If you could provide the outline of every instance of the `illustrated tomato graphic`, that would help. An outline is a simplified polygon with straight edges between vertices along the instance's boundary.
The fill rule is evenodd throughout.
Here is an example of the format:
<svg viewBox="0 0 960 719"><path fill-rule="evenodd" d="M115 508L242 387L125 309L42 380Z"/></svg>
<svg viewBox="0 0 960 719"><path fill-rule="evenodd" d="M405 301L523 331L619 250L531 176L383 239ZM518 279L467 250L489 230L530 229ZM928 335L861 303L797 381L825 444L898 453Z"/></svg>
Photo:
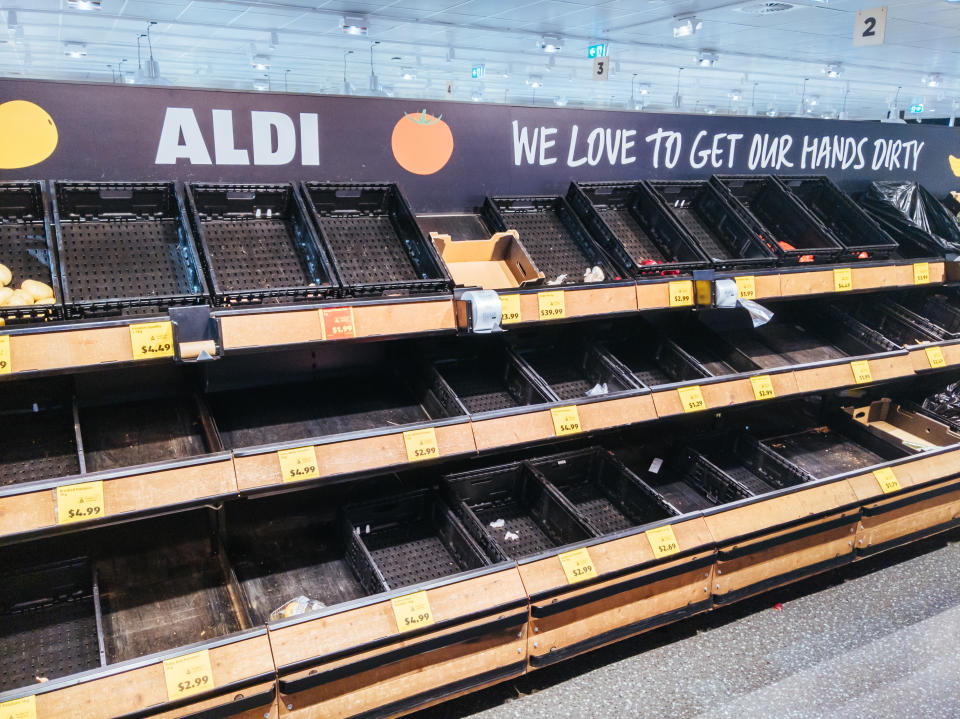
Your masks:
<svg viewBox="0 0 960 719"><path fill-rule="evenodd" d="M42 108L31 102L23 100L14 100L0 104L0 169L14 169L27 167L40 163L52 154L58 144L58 132L55 124L49 114Z"/></svg>
<svg viewBox="0 0 960 719"><path fill-rule="evenodd" d="M425 109L418 114L406 114L395 124L391 138L391 145L394 157L401 167L414 174L429 175L438 171L445 166L452 154L454 146L453 136L448 125L442 120L442 116L435 117L427 113Z"/></svg>

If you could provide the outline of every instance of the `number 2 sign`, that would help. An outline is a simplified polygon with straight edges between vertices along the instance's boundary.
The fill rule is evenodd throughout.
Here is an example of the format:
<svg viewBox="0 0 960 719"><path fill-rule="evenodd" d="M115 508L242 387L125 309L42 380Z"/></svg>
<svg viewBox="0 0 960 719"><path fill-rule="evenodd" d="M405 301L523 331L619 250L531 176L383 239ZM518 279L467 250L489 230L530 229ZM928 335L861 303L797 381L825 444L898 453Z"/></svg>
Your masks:
<svg viewBox="0 0 960 719"><path fill-rule="evenodd" d="M872 9L857 11L853 36L853 46L879 45L884 43L887 14L887 7L880 7Z"/></svg>

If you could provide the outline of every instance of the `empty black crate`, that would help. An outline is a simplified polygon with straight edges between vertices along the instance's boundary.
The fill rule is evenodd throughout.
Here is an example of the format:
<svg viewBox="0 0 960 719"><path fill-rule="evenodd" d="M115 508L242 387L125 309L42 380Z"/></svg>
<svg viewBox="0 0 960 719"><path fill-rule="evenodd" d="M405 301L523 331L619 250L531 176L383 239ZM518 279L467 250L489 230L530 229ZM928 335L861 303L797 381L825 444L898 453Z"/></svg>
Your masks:
<svg viewBox="0 0 960 719"><path fill-rule="evenodd" d="M674 515L673 509L610 452L600 446L531 460L529 464L567 499L597 535L605 535L668 518Z"/></svg>
<svg viewBox="0 0 960 719"><path fill-rule="evenodd" d="M54 210L64 303L70 316L93 316L123 313L141 313L166 310L169 306L202 304L206 301L207 289L180 193L174 183L78 182L55 182Z"/></svg>
<svg viewBox="0 0 960 719"><path fill-rule="evenodd" d="M776 255L760 238L756 232L743 220L714 186L705 180L695 181L651 181L647 183L667 210L707 256L717 269L736 269L768 267L775 265Z"/></svg>
<svg viewBox="0 0 960 719"><path fill-rule="evenodd" d="M714 175L711 181L772 250L780 256L782 262L789 264L808 262L830 262L836 260L841 251L840 245L814 216L810 215L800 202L771 176L726 176Z"/></svg>
<svg viewBox="0 0 960 719"><path fill-rule="evenodd" d="M663 337L656 328L645 323L639 323L623 332L620 339L611 339L604 342L604 347L614 359L627 369L640 385L648 388L707 377L709 373L673 342Z"/></svg>
<svg viewBox="0 0 960 719"><path fill-rule="evenodd" d="M0 318L6 321L21 320L40 320L62 317L61 298L53 245L53 237L43 184L39 182L2 182L0 186L0 264L6 265L12 273L12 288L19 287L24 280L31 279L45 283L53 289L56 302L52 304L17 306L0 306Z"/></svg>
<svg viewBox="0 0 960 719"><path fill-rule="evenodd" d="M784 176L775 178L795 197L829 230L845 251L845 259L884 259L897 251L898 243L891 237L859 206L825 176Z"/></svg>
<svg viewBox="0 0 960 719"><path fill-rule="evenodd" d="M470 414L501 410L554 401L558 399L542 382L517 360L515 356L501 348L490 348L474 353L463 352L454 357L440 359L434 362L436 372Z"/></svg>
<svg viewBox="0 0 960 719"><path fill-rule="evenodd" d="M0 576L3 588L0 599L0 692L26 687L39 686L44 682L100 667L102 663L100 648L93 569L88 558L77 559L38 566Z"/></svg>
<svg viewBox="0 0 960 719"><path fill-rule="evenodd" d="M215 302L219 305L291 301L322 298L335 293L335 283L302 202L292 184L189 184L187 191Z"/></svg>
<svg viewBox="0 0 960 719"><path fill-rule="evenodd" d="M699 455L699 461L712 466L743 488L751 496L762 495L780 488L795 486L809 480L808 475L776 456L765 452L754 438L738 433L730 432L698 442L690 451Z"/></svg>
<svg viewBox="0 0 960 719"><path fill-rule="evenodd" d="M943 340L947 338L946 334L930 322L912 312L908 309L888 300L879 300L872 298L833 304L835 309L849 314L888 339L900 345Z"/></svg>
<svg viewBox="0 0 960 719"><path fill-rule="evenodd" d="M340 184L307 182L301 186L307 207L316 225L320 239L328 251L339 282L346 291L361 295L388 293L424 293L449 291L452 284L431 242L427 241L399 188L393 184Z"/></svg>
<svg viewBox="0 0 960 719"><path fill-rule="evenodd" d="M490 556L498 560L518 559L543 552L556 547L590 538L594 533L564 497L555 489L551 487L524 461L495 467L451 475L443 481L453 504L467 527L480 542Z"/></svg>
<svg viewBox="0 0 960 719"><path fill-rule="evenodd" d="M617 257L630 273L636 277L669 273L686 272L709 266L708 258L667 212L648 188L642 183L625 183L608 182L584 184L572 183L568 191L568 200L598 244Z"/></svg>
<svg viewBox="0 0 960 719"><path fill-rule="evenodd" d="M0 444L0 487L39 480L78 475L81 470L72 396L65 385L46 387L38 381L9 386L0 395L0 425L3 429L3 438Z"/></svg>
<svg viewBox="0 0 960 719"><path fill-rule="evenodd" d="M585 271L595 266L600 267L606 280L620 279L620 269L597 247L571 207L562 196L515 196L487 198L482 210L485 220L496 231L517 230L521 242L548 283L556 283L562 274L564 278L559 284L583 284ZM623 258L617 257L621 265Z"/></svg>
<svg viewBox="0 0 960 719"><path fill-rule="evenodd" d="M812 478L817 479L853 471L906 456L906 451L883 441L871 434L848 423L843 431L828 425L816 426L796 432L763 439L759 441L761 447L800 469Z"/></svg>
<svg viewBox="0 0 960 719"><path fill-rule="evenodd" d="M562 334L551 342L521 343L514 348L517 353L549 387L560 400L572 400L586 397L593 389L600 395L628 391L641 387L601 348L590 344L569 334ZM605 392L600 388L605 385Z"/></svg>
<svg viewBox="0 0 960 719"><path fill-rule="evenodd" d="M960 305L955 294L907 292L900 295L896 300L901 304L934 325L942 333L944 338L951 339L960 338Z"/></svg>
<svg viewBox="0 0 960 719"><path fill-rule="evenodd" d="M763 368L760 364L728 344L699 322L682 322L677 326L670 329L669 338L701 368L711 376L724 376L753 371Z"/></svg>
<svg viewBox="0 0 960 719"><path fill-rule="evenodd" d="M489 565L490 560L447 505L433 491L423 490L350 507L345 510L350 533L372 565L383 590L402 588Z"/></svg>

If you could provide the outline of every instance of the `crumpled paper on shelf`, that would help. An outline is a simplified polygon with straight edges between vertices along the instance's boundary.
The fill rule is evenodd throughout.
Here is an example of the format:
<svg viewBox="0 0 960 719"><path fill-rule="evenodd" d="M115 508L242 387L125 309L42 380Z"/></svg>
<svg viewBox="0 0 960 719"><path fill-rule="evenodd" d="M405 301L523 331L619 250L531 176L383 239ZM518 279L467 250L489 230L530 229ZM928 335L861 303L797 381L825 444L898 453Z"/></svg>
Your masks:
<svg viewBox="0 0 960 719"><path fill-rule="evenodd" d="M281 619L285 619L321 609L327 606L325 603L300 595L288 601L273 611L269 616L269 621L276 621Z"/></svg>

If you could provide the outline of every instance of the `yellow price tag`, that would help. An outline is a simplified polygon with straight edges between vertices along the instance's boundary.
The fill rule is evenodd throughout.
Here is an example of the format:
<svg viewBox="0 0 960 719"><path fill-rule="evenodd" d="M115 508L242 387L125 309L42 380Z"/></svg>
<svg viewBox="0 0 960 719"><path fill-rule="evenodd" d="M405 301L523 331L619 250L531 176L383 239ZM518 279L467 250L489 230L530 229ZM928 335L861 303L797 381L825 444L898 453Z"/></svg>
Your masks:
<svg viewBox="0 0 960 719"><path fill-rule="evenodd" d="M672 526L668 525L659 528L648 530L645 533L650 544L655 558L662 558L676 553L680 551L679 543L675 536Z"/></svg>
<svg viewBox="0 0 960 719"><path fill-rule="evenodd" d="M757 400L765 400L775 398L775 392L770 375L751 376L750 380L755 398Z"/></svg>
<svg viewBox="0 0 960 719"><path fill-rule="evenodd" d="M887 467L873 471L874 476L881 490L885 495L893 492L899 491L901 487L891 467Z"/></svg>
<svg viewBox="0 0 960 719"><path fill-rule="evenodd" d="M434 459L440 456L435 429L432 427L422 429L412 430L403 432L403 439L406 450L408 462L423 461L423 460Z"/></svg>
<svg viewBox="0 0 960 719"><path fill-rule="evenodd" d="M348 307L325 308L320 310L322 339L326 341L355 338L356 336L355 321L353 307Z"/></svg>
<svg viewBox="0 0 960 719"><path fill-rule="evenodd" d="M694 304L693 280L680 280L668 282L669 302L669 307L690 306Z"/></svg>
<svg viewBox="0 0 960 719"><path fill-rule="evenodd" d="M321 476L315 448L311 446L277 451L283 482L290 482L317 478Z"/></svg>
<svg viewBox="0 0 960 719"><path fill-rule="evenodd" d="M521 322L522 320L520 297L518 294L508 294L499 296L502 308L501 325Z"/></svg>
<svg viewBox="0 0 960 719"><path fill-rule="evenodd" d="M434 620L429 601L426 591L420 591L415 593L395 598L391 602L399 632L405 632L432 625Z"/></svg>
<svg viewBox="0 0 960 719"><path fill-rule="evenodd" d="M708 280L698 280L695 282L696 292L696 303L700 305L707 306L711 304L712 298L712 282Z"/></svg>
<svg viewBox="0 0 960 719"><path fill-rule="evenodd" d="M172 701L216 688L208 650L204 649L196 652L169 659L163 660L163 671L169 700Z"/></svg>
<svg viewBox="0 0 960 719"><path fill-rule="evenodd" d="M700 386L693 386L685 387L677 389L684 412L694 412L702 410L706 408L705 400L704 400Z"/></svg>
<svg viewBox="0 0 960 719"><path fill-rule="evenodd" d="M23 698L0 702L0 719L37 719L36 698L33 694Z"/></svg>
<svg viewBox="0 0 960 719"><path fill-rule="evenodd" d="M930 282L930 270L928 262L913 263L913 276L914 284L925 284Z"/></svg>
<svg viewBox="0 0 960 719"><path fill-rule="evenodd" d="M174 346L172 322L171 321L137 324L133 324L129 326L133 359L140 360L174 356Z"/></svg>
<svg viewBox="0 0 960 719"><path fill-rule="evenodd" d="M542 292L538 293L539 317L542 320L565 318L565 299L563 290L557 291Z"/></svg>
<svg viewBox="0 0 960 719"><path fill-rule="evenodd" d="M852 276L852 272L851 268L837 268L833 270L834 284L834 291L837 292L849 291L853 289Z"/></svg>
<svg viewBox="0 0 960 719"><path fill-rule="evenodd" d="M929 364L932 369L941 368L946 366L946 361L940 346L925 347L925 353Z"/></svg>
<svg viewBox="0 0 960 719"><path fill-rule="evenodd" d="M734 278L737 286L738 294L738 299L755 299L756 295L755 276L741 276Z"/></svg>
<svg viewBox="0 0 960 719"><path fill-rule="evenodd" d="M868 360L861 360L850 362L850 366L853 374L854 380L857 384L873 382L872 375Z"/></svg>
<svg viewBox="0 0 960 719"><path fill-rule="evenodd" d="M559 554L558 557L566 577L567 581L571 584L593 578L599 575L586 547Z"/></svg>
<svg viewBox="0 0 960 719"><path fill-rule="evenodd" d="M56 487L57 524L63 524L90 520L105 516L103 485L102 481L89 482L60 486Z"/></svg>
<svg viewBox="0 0 960 719"><path fill-rule="evenodd" d="M577 406L566 406L551 409L551 415L556 436L561 436L578 433L582 432L582 426L580 422Z"/></svg>
<svg viewBox="0 0 960 719"><path fill-rule="evenodd" d="M4 374L8 374L12 372L12 364L10 344L10 339L9 335L0 335L0 375Z"/></svg>

